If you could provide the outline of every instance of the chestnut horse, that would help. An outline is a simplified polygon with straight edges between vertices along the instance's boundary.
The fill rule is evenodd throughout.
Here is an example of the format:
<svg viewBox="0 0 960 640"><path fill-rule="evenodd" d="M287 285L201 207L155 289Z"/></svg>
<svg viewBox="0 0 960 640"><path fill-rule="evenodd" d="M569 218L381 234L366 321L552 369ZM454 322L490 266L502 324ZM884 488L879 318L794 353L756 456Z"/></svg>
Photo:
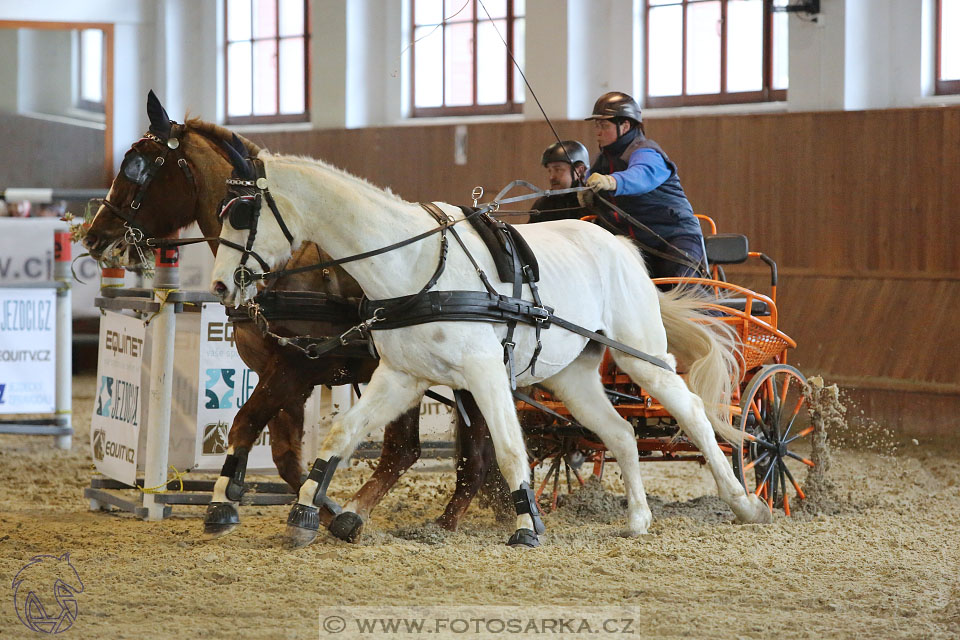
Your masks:
<svg viewBox="0 0 960 640"><path fill-rule="evenodd" d="M217 125L191 118L184 126L171 121L152 91L148 98L149 132L131 146L105 200L86 232L83 244L97 260L114 249L136 253L128 243L137 231L145 238L164 238L196 222L205 236L214 238L220 234L219 204L225 193L225 181L232 173L230 144L241 144L252 157L261 151L257 145ZM231 452L248 451L269 422L273 459L282 478L297 492L302 484L301 444L305 402L316 385L340 385L367 382L378 363L373 357L331 355L312 360L292 346L280 346L274 339L265 337L251 321L235 324L236 345L244 362L260 376L256 388L238 412L228 435ZM470 394L463 394L463 404L473 426L465 430L457 415L458 458L456 491L436 523L452 531L484 482L495 456L484 421ZM367 516L405 471L420 457L418 406L386 425L380 462L372 476L351 500ZM361 292L355 280L338 267L292 275L277 282L274 291L315 291L345 298L360 298ZM337 336L359 321L358 314L337 323L306 320L271 321L271 329L283 335ZM210 505L204 529L208 536L224 535L240 524L235 500L226 506ZM233 497L240 497L245 461L229 457L219 482L235 483ZM294 254L287 266L291 268L329 259L315 244L307 243ZM336 514L320 511L326 523ZM209 244L215 254L217 243Z"/></svg>

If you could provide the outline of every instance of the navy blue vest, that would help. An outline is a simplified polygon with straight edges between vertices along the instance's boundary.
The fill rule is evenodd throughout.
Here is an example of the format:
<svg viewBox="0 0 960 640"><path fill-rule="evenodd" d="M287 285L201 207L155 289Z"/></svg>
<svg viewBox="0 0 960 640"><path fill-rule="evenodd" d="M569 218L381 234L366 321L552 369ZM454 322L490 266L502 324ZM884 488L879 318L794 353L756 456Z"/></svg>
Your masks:
<svg viewBox="0 0 960 640"><path fill-rule="evenodd" d="M700 225L685 194L678 177L677 167L655 141L638 134L636 138L618 158L604 153L601 161L594 164L593 170L599 173L608 174L626 169L631 155L640 148L651 148L661 155L670 172L670 177L654 190L640 195L620 195L613 199L616 205L665 239L686 235L702 236ZM622 226L623 232L645 244L654 246L660 244L659 240L653 235L623 221Z"/></svg>

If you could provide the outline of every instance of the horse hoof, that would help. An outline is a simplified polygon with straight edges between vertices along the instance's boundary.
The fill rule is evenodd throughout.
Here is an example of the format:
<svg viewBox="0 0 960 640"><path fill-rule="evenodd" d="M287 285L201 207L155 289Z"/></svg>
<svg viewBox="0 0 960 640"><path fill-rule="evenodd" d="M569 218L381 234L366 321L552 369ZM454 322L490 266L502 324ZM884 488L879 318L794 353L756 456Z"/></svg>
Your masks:
<svg viewBox="0 0 960 640"><path fill-rule="evenodd" d="M288 517L285 535L285 547L293 549L303 547L308 545L316 539L319 528L319 517L317 508L297 503L292 508Z"/></svg>
<svg viewBox="0 0 960 640"><path fill-rule="evenodd" d="M541 545L536 533L532 530L524 528L520 529L517 529L507 542L507 545L514 548L535 548Z"/></svg>
<svg viewBox="0 0 960 640"><path fill-rule="evenodd" d="M204 523L204 538L209 540L221 537L232 532L238 527L240 523L238 511L235 504L227 502L211 502L207 507Z"/></svg>
<svg viewBox="0 0 960 640"><path fill-rule="evenodd" d="M358 514L351 512L342 512L336 516L329 526L330 533L335 537L341 540L352 543L356 542L361 535L364 522Z"/></svg>
<svg viewBox="0 0 960 640"><path fill-rule="evenodd" d="M450 518L449 519L442 516L435 521L435 523L437 526L447 531L452 532L456 532L458 529L458 525L459 523L456 519Z"/></svg>

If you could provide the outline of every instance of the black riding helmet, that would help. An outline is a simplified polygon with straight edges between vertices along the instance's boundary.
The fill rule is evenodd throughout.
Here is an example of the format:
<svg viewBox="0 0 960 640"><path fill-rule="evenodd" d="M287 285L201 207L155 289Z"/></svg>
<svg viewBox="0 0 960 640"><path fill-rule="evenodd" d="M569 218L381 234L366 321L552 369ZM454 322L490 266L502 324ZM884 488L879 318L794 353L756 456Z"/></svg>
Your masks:
<svg viewBox="0 0 960 640"><path fill-rule="evenodd" d="M545 167L548 163L555 162L562 162L574 165L578 162L582 163L586 166L590 166L589 152L583 144L575 140L566 140L561 142L556 142L547 147L542 154L541 165Z"/></svg>
<svg viewBox="0 0 960 640"><path fill-rule="evenodd" d="M642 122L641 110L637 102L628 94L614 91L602 95L594 104L592 115L584 120L594 120L601 119L608 120L620 118L630 119L636 125Z"/></svg>

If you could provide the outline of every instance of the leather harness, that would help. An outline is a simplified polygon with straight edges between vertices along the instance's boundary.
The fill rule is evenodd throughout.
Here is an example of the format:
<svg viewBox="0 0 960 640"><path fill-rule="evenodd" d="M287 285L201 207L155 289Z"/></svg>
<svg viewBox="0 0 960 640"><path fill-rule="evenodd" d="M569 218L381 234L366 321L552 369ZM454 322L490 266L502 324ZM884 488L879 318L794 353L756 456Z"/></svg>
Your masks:
<svg viewBox="0 0 960 640"><path fill-rule="evenodd" d="M504 357L512 389L517 389L513 337L517 322L534 325L537 344L527 368L535 374L536 361L542 348L541 333L553 324L672 372L672 367L662 360L554 315L553 308L543 305L537 288L533 260L522 260L509 225L491 218L487 212L499 206L499 202L471 211L458 221L447 215L435 203L419 203L439 224L434 229L382 248L338 259L288 270L270 271L266 261L252 249L258 224L261 198L265 199L288 241L292 243L292 237L269 191L262 160L245 158L246 167L237 167L234 174L246 172L246 179L234 177L227 181L230 192L220 216L250 231L245 246L220 238L220 243L241 252L241 260L234 274L235 284L243 289L257 280L270 280L289 274L328 267L379 255L423 239L436 233L440 235L440 255L433 275L416 294L381 300L364 299L360 305L361 322L340 335L310 343L302 349L308 357L316 358L348 345L355 335L362 340L369 339L371 329L383 330L439 321L463 321L502 322L507 324L507 334L503 341ZM512 296L506 296L497 292L456 231L456 223L477 218L493 229L512 264ZM449 245L448 232L453 236L475 268L486 291L432 291L445 268ZM248 305L250 317L269 330L258 303L254 302ZM248 257L253 257L265 271L257 274L245 267ZM530 288L533 301L522 300L522 289L525 282ZM230 210L241 203L253 209L250 213ZM307 336L283 339L282 344L296 344L295 339L311 339Z"/></svg>

